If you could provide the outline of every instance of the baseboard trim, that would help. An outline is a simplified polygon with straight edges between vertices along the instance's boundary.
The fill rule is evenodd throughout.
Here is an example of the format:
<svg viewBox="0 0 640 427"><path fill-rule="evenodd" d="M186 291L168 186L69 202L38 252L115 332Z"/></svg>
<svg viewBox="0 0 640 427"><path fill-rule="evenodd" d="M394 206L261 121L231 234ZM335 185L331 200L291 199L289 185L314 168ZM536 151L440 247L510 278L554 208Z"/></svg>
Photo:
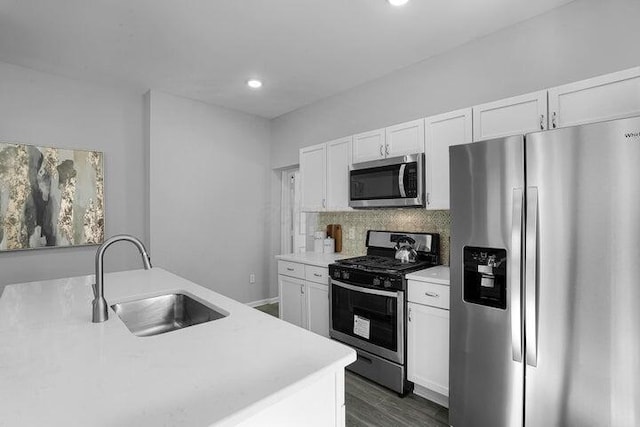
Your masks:
<svg viewBox="0 0 640 427"><path fill-rule="evenodd" d="M414 384L414 388L413 393L419 396L436 403L447 408L449 407L449 400L448 396L445 396L437 392L428 389L417 384Z"/></svg>
<svg viewBox="0 0 640 427"><path fill-rule="evenodd" d="M250 302L245 304L247 305L254 308L258 306L264 305L267 304L271 304L279 301L279 297L272 297L274 298L269 298L261 300Z"/></svg>

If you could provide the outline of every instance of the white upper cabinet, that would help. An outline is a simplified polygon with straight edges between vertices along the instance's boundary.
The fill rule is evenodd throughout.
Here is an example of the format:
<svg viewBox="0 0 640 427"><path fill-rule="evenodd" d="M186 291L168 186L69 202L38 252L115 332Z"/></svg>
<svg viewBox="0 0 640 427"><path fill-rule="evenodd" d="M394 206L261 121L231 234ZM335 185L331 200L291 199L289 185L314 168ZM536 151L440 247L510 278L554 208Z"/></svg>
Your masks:
<svg viewBox="0 0 640 427"><path fill-rule="evenodd" d="M425 127L426 137L425 141L426 153L426 189L427 209L433 209L448 210L450 197L449 182L449 146L472 142L472 109L468 108L447 113L429 117L425 119Z"/></svg>
<svg viewBox="0 0 640 427"><path fill-rule="evenodd" d="M385 130L385 140L386 138L385 153L386 157L392 157L424 152L425 130L423 119L420 119L388 127Z"/></svg>
<svg viewBox="0 0 640 427"><path fill-rule="evenodd" d="M353 163L357 163L422 152L424 151L424 119L411 121L359 134L353 136Z"/></svg>
<svg viewBox="0 0 640 427"><path fill-rule="evenodd" d="M547 129L547 91L545 90L488 103L473 107L473 137L476 141L543 130Z"/></svg>
<svg viewBox="0 0 640 427"><path fill-rule="evenodd" d="M300 168L301 190L301 211L320 211L324 209L326 205L326 147L324 143L300 149Z"/></svg>
<svg viewBox="0 0 640 427"><path fill-rule="evenodd" d="M357 163L362 162L381 159L385 158L385 151L386 147L385 138L385 130L384 128L358 134L353 136L353 163Z"/></svg>
<svg viewBox="0 0 640 427"><path fill-rule="evenodd" d="M326 143L326 210L333 211L338 211L349 210L349 166L351 165L352 145L352 138L348 137Z"/></svg>
<svg viewBox="0 0 640 427"><path fill-rule="evenodd" d="M640 114L640 67L631 69L573 83L549 89L549 112L550 128L571 126L600 121L616 119Z"/></svg>

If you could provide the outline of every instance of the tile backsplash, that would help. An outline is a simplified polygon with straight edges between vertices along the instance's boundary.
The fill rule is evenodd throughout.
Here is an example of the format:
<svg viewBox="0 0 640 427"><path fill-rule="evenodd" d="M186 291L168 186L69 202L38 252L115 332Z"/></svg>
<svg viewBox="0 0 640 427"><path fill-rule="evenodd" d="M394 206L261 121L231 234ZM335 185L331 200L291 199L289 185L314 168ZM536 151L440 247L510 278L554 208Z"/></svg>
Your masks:
<svg viewBox="0 0 640 427"><path fill-rule="evenodd" d="M315 231L325 231L328 224L341 224L343 232L343 253L354 256L364 254L366 250L365 242L367 230L399 231L414 232L431 232L440 234L440 249L442 264L449 265L450 230L450 214L448 210L439 210L435 211L422 209L385 209L383 210L358 210L342 212L322 212L317 214Z"/></svg>

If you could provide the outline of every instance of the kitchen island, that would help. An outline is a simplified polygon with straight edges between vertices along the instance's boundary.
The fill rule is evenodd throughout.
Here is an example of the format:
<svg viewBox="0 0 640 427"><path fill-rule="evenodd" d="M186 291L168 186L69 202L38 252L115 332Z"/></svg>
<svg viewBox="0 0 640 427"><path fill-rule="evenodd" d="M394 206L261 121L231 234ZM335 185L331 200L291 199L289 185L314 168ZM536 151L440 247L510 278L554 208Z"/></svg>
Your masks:
<svg viewBox="0 0 640 427"><path fill-rule="evenodd" d="M344 425L344 367L356 359L352 349L274 318L159 268L105 274L105 296L109 305L169 293L184 293L195 297L212 308L228 315L220 319L155 336L141 337L133 335L111 308L106 323L91 323L91 309L93 275L7 286L0 301L0 426L45 425L135 426L270 425Z"/></svg>

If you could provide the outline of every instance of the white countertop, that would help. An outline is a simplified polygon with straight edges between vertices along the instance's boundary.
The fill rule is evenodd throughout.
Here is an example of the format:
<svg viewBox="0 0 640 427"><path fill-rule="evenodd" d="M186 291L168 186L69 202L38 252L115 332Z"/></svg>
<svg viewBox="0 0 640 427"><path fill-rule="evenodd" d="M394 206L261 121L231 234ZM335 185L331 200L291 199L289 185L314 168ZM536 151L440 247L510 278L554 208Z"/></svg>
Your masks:
<svg viewBox="0 0 640 427"><path fill-rule="evenodd" d="M191 294L230 314L226 318L151 337L138 337L132 334L114 312L109 308L109 321L97 324L91 322L92 276L87 276L6 286L0 302L0 426L44 425L127 426L174 426L233 425L292 394L324 375L342 368L355 360L355 353L352 349L272 317L158 268L105 274L105 295L109 304L177 291Z"/></svg>
<svg viewBox="0 0 640 427"><path fill-rule="evenodd" d="M406 276L407 279L439 284L446 285L450 285L450 270L448 266L437 266L433 267L408 274Z"/></svg>
<svg viewBox="0 0 640 427"><path fill-rule="evenodd" d="M302 253L296 253L277 255L275 259L294 262L321 267L327 267L328 265L333 263L337 260L352 257L341 253L335 253L329 254L310 252L306 252Z"/></svg>

